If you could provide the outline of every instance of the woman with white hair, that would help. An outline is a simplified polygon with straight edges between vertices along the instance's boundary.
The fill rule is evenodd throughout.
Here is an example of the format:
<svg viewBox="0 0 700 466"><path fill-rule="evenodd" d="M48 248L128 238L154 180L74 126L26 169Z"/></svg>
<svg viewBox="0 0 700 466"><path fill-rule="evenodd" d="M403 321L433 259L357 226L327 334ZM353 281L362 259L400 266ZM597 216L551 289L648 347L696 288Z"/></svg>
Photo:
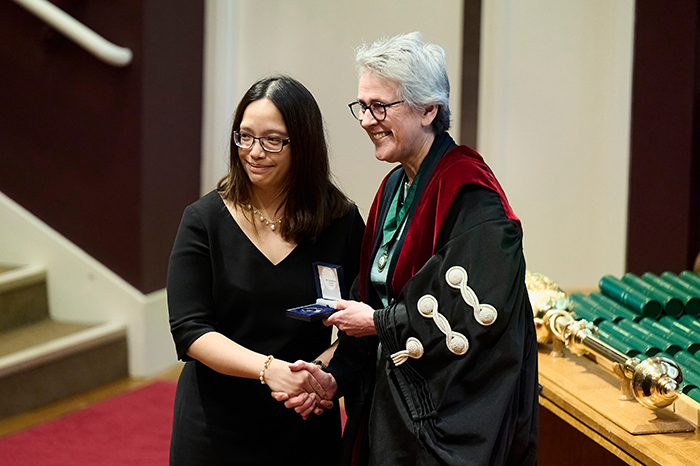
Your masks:
<svg viewBox="0 0 700 466"><path fill-rule="evenodd" d="M344 395L349 416L344 435L347 463L376 465L431 464L454 465L527 465L536 463L538 393L536 333L526 288L521 226L495 176L478 153L465 146L458 146L446 131L450 127L449 88L443 49L436 45L424 44L418 32L380 40L356 52L360 76L357 100L349 108L373 142L377 159L400 164L383 180L370 211L364 237L354 301L339 301L338 311L324 322L342 330L339 346L326 371L315 370L315 377L336 396ZM309 396L303 406L298 397L287 400L287 406L308 414ZM313 371L312 365L298 363L295 368Z"/></svg>

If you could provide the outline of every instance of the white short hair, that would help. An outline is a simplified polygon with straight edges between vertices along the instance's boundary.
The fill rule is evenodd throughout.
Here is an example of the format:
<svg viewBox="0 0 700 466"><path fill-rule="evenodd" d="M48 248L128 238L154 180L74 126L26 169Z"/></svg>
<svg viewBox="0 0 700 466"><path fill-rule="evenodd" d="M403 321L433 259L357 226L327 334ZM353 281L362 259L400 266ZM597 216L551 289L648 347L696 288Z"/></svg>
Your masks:
<svg viewBox="0 0 700 466"><path fill-rule="evenodd" d="M445 51L439 46L434 44L425 44L419 31L377 40L369 46L363 45L356 51L356 63L360 77L366 72L370 72L382 79L396 81L398 85L398 97L411 107L421 109L434 104L438 105L438 112L432 124L435 134L442 134L450 128L450 116L449 101L450 87L446 67Z"/></svg>

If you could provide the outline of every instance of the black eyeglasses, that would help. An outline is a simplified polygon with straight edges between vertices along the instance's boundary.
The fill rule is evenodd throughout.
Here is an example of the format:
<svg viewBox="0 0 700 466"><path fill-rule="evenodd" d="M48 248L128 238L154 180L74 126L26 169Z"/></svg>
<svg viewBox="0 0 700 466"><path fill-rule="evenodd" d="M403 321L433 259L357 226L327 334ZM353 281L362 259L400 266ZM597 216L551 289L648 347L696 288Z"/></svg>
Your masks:
<svg viewBox="0 0 700 466"><path fill-rule="evenodd" d="M244 132L234 131L233 135L234 143L239 147L245 149L251 149L257 139L258 140L263 150L272 153L276 153L281 152L284 147L285 146L290 143L290 137L285 139L276 137L255 137Z"/></svg>
<svg viewBox="0 0 700 466"><path fill-rule="evenodd" d="M383 121L386 117L386 108L405 102L401 100L389 104L385 104L380 102L372 102L369 106L359 101L353 102L348 105L353 115L357 120L361 121L364 115L368 109L376 121Z"/></svg>

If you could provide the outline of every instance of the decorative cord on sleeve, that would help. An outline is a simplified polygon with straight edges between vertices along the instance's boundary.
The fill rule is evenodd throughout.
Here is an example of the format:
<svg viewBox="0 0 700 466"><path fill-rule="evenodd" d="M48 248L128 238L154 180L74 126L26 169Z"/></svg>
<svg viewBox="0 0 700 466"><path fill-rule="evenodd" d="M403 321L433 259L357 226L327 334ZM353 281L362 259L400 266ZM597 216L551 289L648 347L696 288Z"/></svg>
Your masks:
<svg viewBox="0 0 700 466"><path fill-rule="evenodd" d="M438 312L438 302L433 296L428 294L420 298L418 302L418 310L421 315L426 318L432 318L438 328L446 337L446 344L449 350L455 354L462 355L466 353L469 347L469 343L466 337L460 333L452 330L449 321L443 315Z"/></svg>
<svg viewBox="0 0 700 466"><path fill-rule="evenodd" d="M409 337L406 342L406 350L399 351L391 355L391 359L397 367L407 361L409 357L416 359L421 358L424 352L424 349L421 343L418 339L413 337Z"/></svg>
<svg viewBox="0 0 700 466"><path fill-rule="evenodd" d="M488 326L492 324L496 321L498 314L495 308L488 304L480 304L479 300L475 292L467 285L468 277L466 270L459 266L454 266L449 269L446 274L446 280L449 286L460 290L463 300L473 308L475 320L484 326Z"/></svg>

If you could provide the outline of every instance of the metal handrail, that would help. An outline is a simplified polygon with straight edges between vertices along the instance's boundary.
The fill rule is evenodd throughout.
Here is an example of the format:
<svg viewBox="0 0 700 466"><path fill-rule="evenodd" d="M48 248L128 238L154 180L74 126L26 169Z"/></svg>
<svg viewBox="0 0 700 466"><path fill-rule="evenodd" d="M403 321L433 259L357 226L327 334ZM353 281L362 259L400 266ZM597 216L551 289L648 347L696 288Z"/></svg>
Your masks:
<svg viewBox="0 0 700 466"><path fill-rule="evenodd" d="M118 46L110 42L47 0L12 0L26 9L68 38L102 61L116 67L126 67L132 62L133 56L131 49Z"/></svg>

